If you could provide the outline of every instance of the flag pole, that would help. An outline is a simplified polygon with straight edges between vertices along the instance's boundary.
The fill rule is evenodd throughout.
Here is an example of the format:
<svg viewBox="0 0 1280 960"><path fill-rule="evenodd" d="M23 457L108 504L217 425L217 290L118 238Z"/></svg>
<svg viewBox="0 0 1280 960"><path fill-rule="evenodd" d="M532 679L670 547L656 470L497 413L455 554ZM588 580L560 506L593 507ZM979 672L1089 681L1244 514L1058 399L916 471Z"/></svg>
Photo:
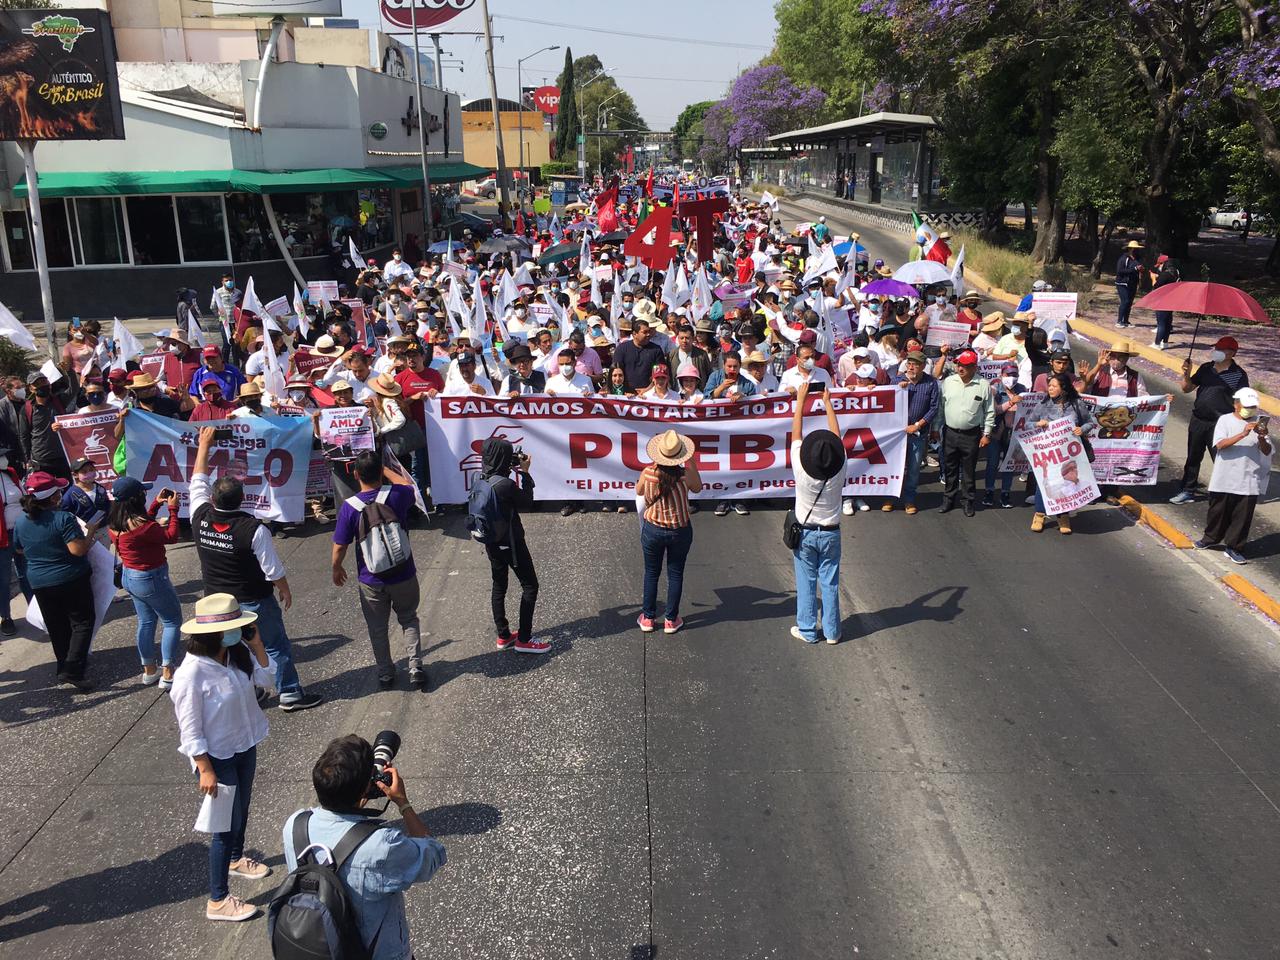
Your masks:
<svg viewBox="0 0 1280 960"><path fill-rule="evenodd" d="M20 141L24 160L25 175L28 191L28 205L32 226L32 236L44 317L44 324L49 356L56 361L58 357L54 311L51 290L37 175L34 156L35 140L25 139Z"/></svg>

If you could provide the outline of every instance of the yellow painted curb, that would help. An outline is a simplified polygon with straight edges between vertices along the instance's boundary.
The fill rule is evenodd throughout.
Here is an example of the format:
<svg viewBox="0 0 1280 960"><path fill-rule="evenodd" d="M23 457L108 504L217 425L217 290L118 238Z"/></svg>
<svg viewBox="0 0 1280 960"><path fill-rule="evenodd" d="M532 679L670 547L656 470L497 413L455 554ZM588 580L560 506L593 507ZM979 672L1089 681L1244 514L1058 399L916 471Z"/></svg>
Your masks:
<svg viewBox="0 0 1280 960"><path fill-rule="evenodd" d="M1220 582L1236 593L1248 602L1254 605L1269 618L1280 624L1280 604L1247 579L1237 574L1228 574L1219 578Z"/></svg>
<svg viewBox="0 0 1280 960"><path fill-rule="evenodd" d="M1120 506L1136 518L1140 522L1146 525L1172 544L1176 549L1191 549L1195 546L1192 540L1171 523L1128 495L1120 497Z"/></svg>

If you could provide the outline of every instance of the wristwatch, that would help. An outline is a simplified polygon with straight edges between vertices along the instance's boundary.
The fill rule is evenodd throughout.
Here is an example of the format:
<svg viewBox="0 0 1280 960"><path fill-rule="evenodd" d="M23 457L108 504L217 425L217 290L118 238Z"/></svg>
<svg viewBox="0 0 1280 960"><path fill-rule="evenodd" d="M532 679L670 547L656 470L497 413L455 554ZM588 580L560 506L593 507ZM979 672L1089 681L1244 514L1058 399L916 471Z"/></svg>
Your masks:
<svg viewBox="0 0 1280 960"><path fill-rule="evenodd" d="M409 811L413 809L411 802L406 801L404 804L397 804L398 811L403 815L407 811Z"/></svg>

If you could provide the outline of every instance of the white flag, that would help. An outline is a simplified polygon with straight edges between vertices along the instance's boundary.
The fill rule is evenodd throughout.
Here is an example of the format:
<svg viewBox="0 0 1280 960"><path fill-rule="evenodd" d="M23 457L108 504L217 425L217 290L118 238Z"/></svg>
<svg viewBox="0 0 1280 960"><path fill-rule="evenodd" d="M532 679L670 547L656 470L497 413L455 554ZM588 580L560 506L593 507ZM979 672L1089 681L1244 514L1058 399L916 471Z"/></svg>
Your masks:
<svg viewBox="0 0 1280 960"><path fill-rule="evenodd" d="M34 351L36 346L34 337L3 303L0 303L0 335L9 339L16 345L26 350Z"/></svg>
<svg viewBox="0 0 1280 960"><path fill-rule="evenodd" d="M494 312L495 316L501 317L512 303L519 298L520 294L516 281L508 270L503 270L495 295L495 307ZM527 276L527 272L522 265L521 269Z"/></svg>
<svg viewBox="0 0 1280 960"><path fill-rule="evenodd" d="M810 229L807 235L807 240L808 258L812 259L820 254L820 249L816 239L811 225Z"/></svg>
<svg viewBox="0 0 1280 960"><path fill-rule="evenodd" d="M460 318L466 315L468 310L461 292L457 278L450 275L450 288L446 298L446 310L449 320L453 337L455 338L461 334Z"/></svg>
<svg viewBox="0 0 1280 960"><path fill-rule="evenodd" d="M309 319L301 293L295 282L293 290L293 307L298 323L298 330L303 338L309 337Z"/></svg>
<svg viewBox="0 0 1280 960"><path fill-rule="evenodd" d="M699 267L694 281L691 304L691 313L695 322L710 313L713 302L713 295L704 268Z"/></svg>
<svg viewBox="0 0 1280 960"><path fill-rule="evenodd" d="M963 243L951 272L950 282L957 296L963 296L964 273L963 268L965 256L965 249Z"/></svg>
<svg viewBox="0 0 1280 960"><path fill-rule="evenodd" d="M257 316L260 322L269 315L256 294L253 276L250 276L247 281L243 296L241 303L242 310L248 310Z"/></svg>
<svg viewBox="0 0 1280 960"><path fill-rule="evenodd" d="M666 270L661 294L663 302L669 311L674 309L676 305L676 273L680 268L673 256Z"/></svg>
<svg viewBox="0 0 1280 960"><path fill-rule="evenodd" d="M488 320L484 295L477 284L474 294L474 309L472 317L472 347L478 352L483 352L482 344L487 335L488 327Z"/></svg>
<svg viewBox="0 0 1280 960"><path fill-rule="evenodd" d="M140 341L131 333L126 324L117 317L114 321L112 337L116 346L116 357L113 365L114 369L125 369L127 363L143 354L143 347Z"/></svg>
<svg viewBox="0 0 1280 960"><path fill-rule="evenodd" d="M619 325L619 321L624 311L621 290L621 284L615 286L611 299L610 310L610 324L614 342L616 343L620 342L621 336Z"/></svg>
<svg viewBox="0 0 1280 960"><path fill-rule="evenodd" d="M522 263L514 276L513 282L517 287L522 286L536 286L529 270L527 263Z"/></svg>
<svg viewBox="0 0 1280 960"><path fill-rule="evenodd" d="M602 305L602 296L599 279L596 275L596 271L592 268L591 273L591 282L589 294L590 302L598 306Z"/></svg>
<svg viewBox="0 0 1280 960"><path fill-rule="evenodd" d="M837 264L832 245L827 244L817 256L811 256L803 279L803 284L807 284L811 280L837 268Z"/></svg>
<svg viewBox="0 0 1280 960"><path fill-rule="evenodd" d="M393 311L390 303L384 301L384 312L386 322L390 336L398 337L403 336L403 331Z"/></svg>
<svg viewBox="0 0 1280 960"><path fill-rule="evenodd" d="M349 253L354 266L361 270L367 269L367 264L358 251L354 243L354 239L349 236Z"/></svg>
<svg viewBox="0 0 1280 960"><path fill-rule="evenodd" d="M194 309L188 311L187 334L188 342L193 346L202 348L205 344L201 329Z"/></svg>
<svg viewBox="0 0 1280 960"><path fill-rule="evenodd" d="M852 255L846 260L846 268L836 285L835 291L835 295L838 299L846 289L856 288L857 284L856 277L856 261Z"/></svg>
<svg viewBox="0 0 1280 960"><path fill-rule="evenodd" d="M591 273L591 262L588 232L584 230L582 236L579 254L579 275L585 275Z"/></svg>
<svg viewBox="0 0 1280 960"><path fill-rule="evenodd" d="M273 317L265 312L262 316L263 324L263 345L262 349L264 357L263 386L264 392L275 398L282 398L286 396L286 379L280 365L270 334L274 332L283 333Z"/></svg>
<svg viewBox="0 0 1280 960"><path fill-rule="evenodd" d="M688 276L682 266L677 266L675 285L675 298L674 303L670 306L677 307L690 302L692 292Z"/></svg>
<svg viewBox="0 0 1280 960"><path fill-rule="evenodd" d="M549 230L552 236L553 242L557 244L563 241L563 229L558 218L558 214L553 214L550 225Z"/></svg>
<svg viewBox="0 0 1280 960"><path fill-rule="evenodd" d="M778 203L778 199L768 191L764 191L761 196L761 202L769 205L776 210Z"/></svg>

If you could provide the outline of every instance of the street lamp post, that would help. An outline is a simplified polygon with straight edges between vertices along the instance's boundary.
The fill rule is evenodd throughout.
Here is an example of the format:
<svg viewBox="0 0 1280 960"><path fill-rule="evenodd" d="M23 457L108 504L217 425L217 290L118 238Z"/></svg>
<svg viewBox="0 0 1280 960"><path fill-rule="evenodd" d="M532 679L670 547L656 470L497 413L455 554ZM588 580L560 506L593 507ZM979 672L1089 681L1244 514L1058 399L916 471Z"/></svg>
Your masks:
<svg viewBox="0 0 1280 960"><path fill-rule="evenodd" d="M602 128L602 118L604 107L607 103L621 95L624 91L620 89L614 94L602 101L597 110L597 165L600 169L601 176L603 175L602 162L602 141L599 135Z"/></svg>
<svg viewBox="0 0 1280 960"><path fill-rule="evenodd" d="M551 45L543 48L527 56L517 60L517 73L518 93L517 102L519 106L519 170L524 171L524 138L523 115L524 111L522 73L522 65L524 61L545 52L561 49L559 45Z"/></svg>
<svg viewBox="0 0 1280 960"><path fill-rule="evenodd" d="M577 86L577 91L578 113L579 123L582 124L583 105L582 94L582 90L587 86L612 72L616 68L608 68L603 70L582 84ZM586 155L585 147L583 147L579 156L579 161L580 165L579 170L581 174L585 172Z"/></svg>

